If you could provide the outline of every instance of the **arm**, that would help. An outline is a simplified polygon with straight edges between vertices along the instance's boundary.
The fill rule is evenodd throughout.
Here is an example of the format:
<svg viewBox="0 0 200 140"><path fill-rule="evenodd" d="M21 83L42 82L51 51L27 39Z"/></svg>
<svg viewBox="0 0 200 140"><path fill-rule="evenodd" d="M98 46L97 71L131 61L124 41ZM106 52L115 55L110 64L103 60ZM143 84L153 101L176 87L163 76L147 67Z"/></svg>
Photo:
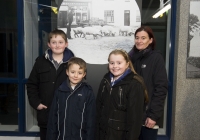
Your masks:
<svg viewBox="0 0 200 140"><path fill-rule="evenodd" d="M100 122L102 107L102 96L103 84L103 80L102 80L98 90L98 93L96 99L96 125L95 136L96 140L100 139L99 132Z"/></svg>
<svg viewBox="0 0 200 140"><path fill-rule="evenodd" d="M153 94L151 98L150 104L147 113L147 117L156 122L158 121L163 114L164 108L164 104L167 93L168 87L167 72L166 74L165 64L163 59L161 55L159 54L157 57L156 62L154 66L154 72L152 76L153 80L152 79L153 85Z"/></svg>
<svg viewBox="0 0 200 140"><path fill-rule="evenodd" d="M56 89L55 95L53 99L53 101L50 109L48 122L47 127L47 136L46 134L47 140L56 140L58 136L58 115L59 109L58 96L59 92L58 94Z"/></svg>
<svg viewBox="0 0 200 140"><path fill-rule="evenodd" d="M39 59L38 62L36 59L36 61L31 72L29 77L28 80L27 85L26 83L27 89L27 93L30 105L35 109L37 110L37 108L40 104L41 102L41 100L39 96L39 75L37 71L38 63Z"/></svg>
<svg viewBox="0 0 200 140"><path fill-rule="evenodd" d="M144 89L142 85L138 81L130 84L131 88L129 91L128 96L127 113L127 125L126 123L127 131L128 131L126 135L126 140L138 140L140 133L140 132L142 125L143 112L144 100Z"/></svg>
<svg viewBox="0 0 200 140"><path fill-rule="evenodd" d="M95 121L96 109L95 98L94 94L92 90L90 90L89 93L89 98L86 104L86 118L87 116L86 120L87 124L86 125L87 136L86 140L94 140L95 126Z"/></svg>

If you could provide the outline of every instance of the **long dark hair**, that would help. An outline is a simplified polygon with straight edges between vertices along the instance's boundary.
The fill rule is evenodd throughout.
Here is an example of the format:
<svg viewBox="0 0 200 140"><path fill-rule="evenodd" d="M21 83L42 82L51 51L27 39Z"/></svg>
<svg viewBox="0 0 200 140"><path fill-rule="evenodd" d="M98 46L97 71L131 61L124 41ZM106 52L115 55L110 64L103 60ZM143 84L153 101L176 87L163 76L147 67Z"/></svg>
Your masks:
<svg viewBox="0 0 200 140"><path fill-rule="evenodd" d="M154 35L152 29L148 26L142 26L136 30L134 35L136 39L136 35L138 32L145 31L148 35L151 40L152 37L152 43L148 45L150 46L147 47L151 47L152 50L154 50L156 45L156 43ZM134 48L137 48L135 46L134 44Z"/></svg>

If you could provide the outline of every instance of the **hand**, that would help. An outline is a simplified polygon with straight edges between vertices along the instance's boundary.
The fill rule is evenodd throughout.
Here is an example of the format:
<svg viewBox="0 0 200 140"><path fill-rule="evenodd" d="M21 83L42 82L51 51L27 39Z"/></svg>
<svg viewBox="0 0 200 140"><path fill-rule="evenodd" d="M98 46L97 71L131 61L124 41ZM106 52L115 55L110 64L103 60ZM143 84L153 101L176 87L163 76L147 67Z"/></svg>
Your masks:
<svg viewBox="0 0 200 140"><path fill-rule="evenodd" d="M47 106L43 105L44 104L39 104L37 108L37 110L47 109Z"/></svg>
<svg viewBox="0 0 200 140"><path fill-rule="evenodd" d="M155 126L156 122L153 120L149 118L147 118L145 122L145 126L149 128L153 128Z"/></svg>

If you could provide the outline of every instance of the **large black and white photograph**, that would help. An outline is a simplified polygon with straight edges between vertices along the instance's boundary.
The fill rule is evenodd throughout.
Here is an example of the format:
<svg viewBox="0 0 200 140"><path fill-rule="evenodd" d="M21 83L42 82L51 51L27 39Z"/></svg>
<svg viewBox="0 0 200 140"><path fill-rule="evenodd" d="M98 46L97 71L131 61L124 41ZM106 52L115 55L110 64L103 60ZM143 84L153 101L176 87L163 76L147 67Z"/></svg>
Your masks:
<svg viewBox="0 0 200 140"><path fill-rule="evenodd" d="M188 32L188 36L187 53L187 70L186 77L189 78L200 78L200 42L199 44L200 36L200 11L199 13L200 5L200 1L191 1L190 4L189 22Z"/></svg>
<svg viewBox="0 0 200 140"><path fill-rule="evenodd" d="M58 20L57 25L59 29L61 29L67 33L69 43L68 48L74 52L76 56L83 58L88 64L106 64L108 63L107 59L108 55L112 50L117 49L123 49L128 52L132 49L134 42L134 33L137 28L141 26L141 17L140 10L135 0L119 0L115 1L111 0L91 0L87 1L83 0L75 1L63 0L59 8L58 15Z"/></svg>

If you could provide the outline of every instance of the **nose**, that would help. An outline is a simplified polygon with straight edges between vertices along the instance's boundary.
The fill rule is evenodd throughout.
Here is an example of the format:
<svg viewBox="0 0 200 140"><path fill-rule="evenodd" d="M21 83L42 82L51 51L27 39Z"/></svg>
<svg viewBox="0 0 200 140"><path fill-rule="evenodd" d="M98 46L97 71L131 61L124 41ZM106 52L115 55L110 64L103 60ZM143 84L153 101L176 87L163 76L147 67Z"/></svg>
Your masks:
<svg viewBox="0 0 200 140"><path fill-rule="evenodd" d="M56 43L56 47L59 47L59 43Z"/></svg>
<svg viewBox="0 0 200 140"><path fill-rule="evenodd" d="M78 73L75 73L74 76L77 77L78 75Z"/></svg>
<svg viewBox="0 0 200 140"><path fill-rule="evenodd" d="M116 67L117 66L115 62L113 65L113 67Z"/></svg>
<svg viewBox="0 0 200 140"><path fill-rule="evenodd" d="M141 42L143 40L139 38L138 41L139 42Z"/></svg>

